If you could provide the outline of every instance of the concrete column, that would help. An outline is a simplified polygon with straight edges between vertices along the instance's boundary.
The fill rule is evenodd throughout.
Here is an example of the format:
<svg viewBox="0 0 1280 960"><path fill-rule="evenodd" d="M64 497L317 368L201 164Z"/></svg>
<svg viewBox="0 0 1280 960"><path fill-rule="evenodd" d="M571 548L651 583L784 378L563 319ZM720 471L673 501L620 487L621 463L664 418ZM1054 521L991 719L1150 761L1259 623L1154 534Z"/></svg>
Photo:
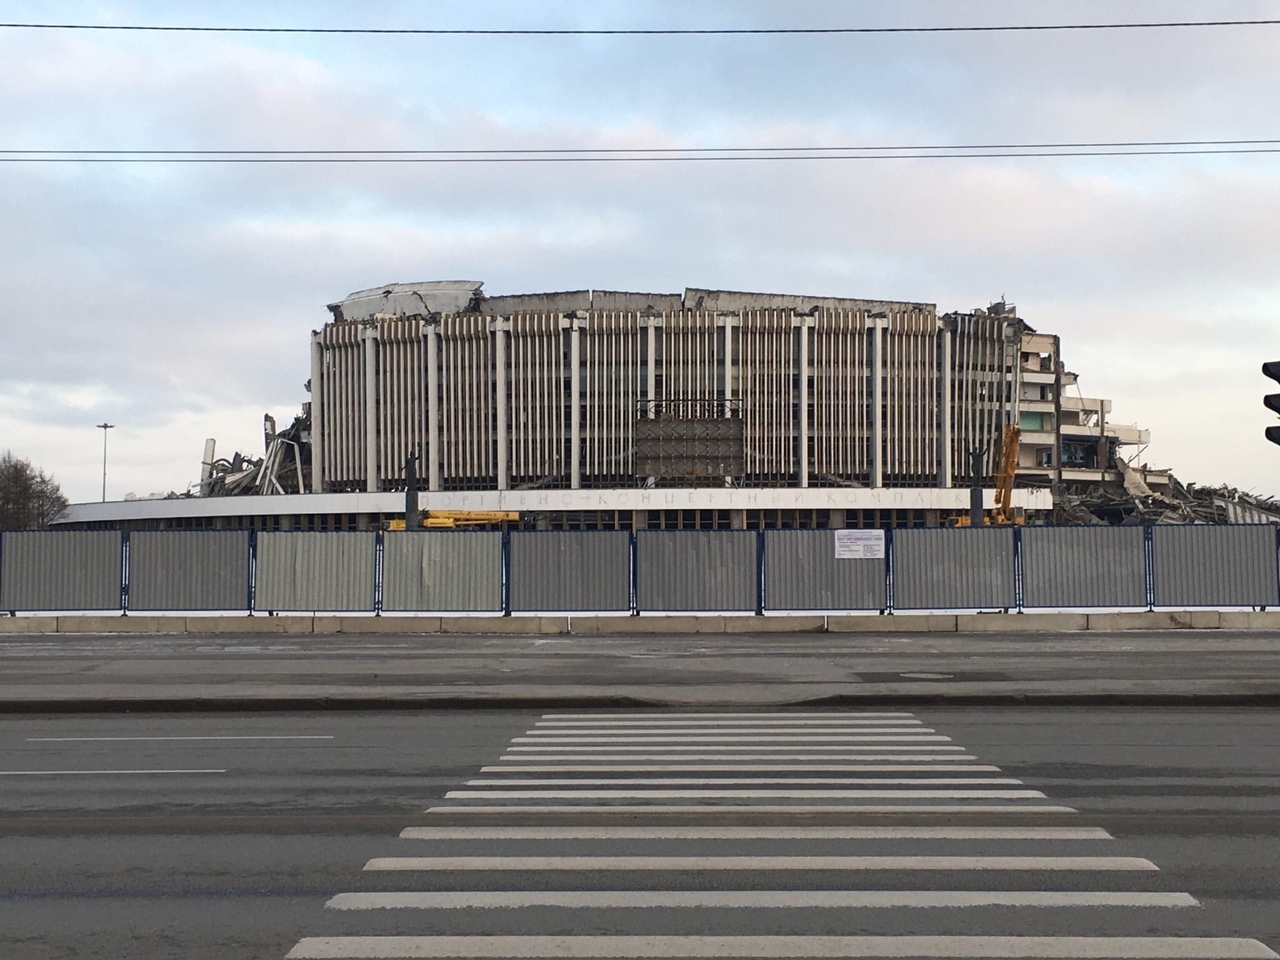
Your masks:
<svg viewBox="0 0 1280 960"><path fill-rule="evenodd" d="M426 453L428 486L429 491L438 491L442 488L440 464L441 458L439 394L440 390L439 363L439 331L437 326L430 325L425 328L426 345L427 421L426 425L427 447Z"/></svg>
<svg viewBox="0 0 1280 960"><path fill-rule="evenodd" d="M504 490L509 489L509 467L508 458L509 452L508 419L507 372L507 349L506 324L500 320L495 320L492 328L495 338L495 387L497 394L497 489Z"/></svg>
<svg viewBox="0 0 1280 960"><path fill-rule="evenodd" d="M1058 484L1062 482L1062 441L1061 437L1062 411L1063 368L1060 359L1060 336L1054 335L1052 360L1055 374L1054 387L1054 447L1052 453L1052 463ZM1100 410L1099 419L1100 438L1105 438L1105 413ZM1099 462L1100 468L1105 471L1109 465L1104 462Z"/></svg>
<svg viewBox="0 0 1280 960"><path fill-rule="evenodd" d="M323 371L323 349L320 332L313 332L312 337L311 364L311 493L323 493L323 453L322 408L324 369Z"/></svg>
<svg viewBox="0 0 1280 960"><path fill-rule="evenodd" d="M377 379L376 356L377 328L372 326L365 328L362 332L365 374L365 442L366 464L366 490L375 493L378 489L377 426Z"/></svg>
<svg viewBox="0 0 1280 960"><path fill-rule="evenodd" d="M953 331L944 327L942 339L941 417L939 437L939 487L950 488L953 482L952 447L953 420L952 387L952 365Z"/></svg>
<svg viewBox="0 0 1280 960"><path fill-rule="evenodd" d="M726 417L729 412L730 403L734 398L736 384L735 379L736 367L733 352L733 330L738 324L738 317L727 315L722 318L724 329L724 395L726 402Z"/></svg>
<svg viewBox="0 0 1280 960"><path fill-rule="evenodd" d="M879 488L883 486L883 384L882 380L883 368L883 320L877 319L874 327L872 361L872 488Z"/></svg>
<svg viewBox="0 0 1280 960"><path fill-rule="evenodd" d="M581 355L580 332L577 318L569 320L570 328L570 353L571 375L570 379L571 401L570 445L571 451L571 489L581 489L581 378L580 361Z"/></svg>
<svg viewBox="0 0 1280 960"><path fill-rule="evenodd" d="M649 317L647 331L648 375L647 389L649 404L647 404L648 418L653 419L655 415L655 410L657 375L656 348L657 340L656 332L657 328L656 317Z"/></svg>
<svg viewBox="0 0 1280 960"><path fill-rule="evenodd" d="M808 382L809 354L808 343L809 317L803 317L798 327L800 336L798 357L799 375L798 422L798 440L799 486L806 489L809 485L808 441L809 437L808 410L808 399L809 395Z"/></svg>

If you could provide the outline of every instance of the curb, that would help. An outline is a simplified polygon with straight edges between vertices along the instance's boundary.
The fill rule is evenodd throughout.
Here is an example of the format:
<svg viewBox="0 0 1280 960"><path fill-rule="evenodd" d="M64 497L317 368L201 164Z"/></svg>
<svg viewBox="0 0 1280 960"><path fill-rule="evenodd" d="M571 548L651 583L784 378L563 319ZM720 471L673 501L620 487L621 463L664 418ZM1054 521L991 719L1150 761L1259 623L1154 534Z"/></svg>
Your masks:
<svg viewBox="0 0 1280 960"><path fill-rule="evenodd" d="M453 695L436 697L391 697L206 698L184 699L148 698L110 698L66 700L39 699L0 701L0 715L69 714L384 711L592 709L644 708L651 709L753 709L894 706L970 707L1035 706L1186 707L1192 708L1251 707L1280 708L1280 691L1265 693L1220 693L1206 694L1140 693L1092 694L1014 693L848 694L800 699L691 701L625 696L470 697Z"/></svg>
<svg viewBox="0 0 1280 960"><path fill-rule="evenodd" d="M386 634L436 636L452 635L591 636L634 635L809 633L842 634L887 633L1033 633L1195 630L1237 630L1280 631L1280 611L1196 609L1065 613L1034 612L843 614L766 616L705 614L660 616L565 615L461 616L356 616L301 614L270 616L149 615L145 614L0 616L0 635L81 634L116 635L371 635Z"/></svg>

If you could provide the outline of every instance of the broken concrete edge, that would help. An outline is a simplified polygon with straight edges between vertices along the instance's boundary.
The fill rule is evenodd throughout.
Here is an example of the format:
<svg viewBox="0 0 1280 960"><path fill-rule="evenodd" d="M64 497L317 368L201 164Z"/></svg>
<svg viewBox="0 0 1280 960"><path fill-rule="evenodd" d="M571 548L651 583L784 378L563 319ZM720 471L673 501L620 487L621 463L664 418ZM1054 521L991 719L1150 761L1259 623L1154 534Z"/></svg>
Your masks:
<svg viewBox="0 0 1280 960"><path fill-rule="evenodd" d="M739 710L892 707L1004 707L1015 706L1108 707L1249 707L1280 708L1280 690L1269 692L1211 693L1026 693L856 693L810 698L786 698L741 700L720 699L691 702L686 699L605 695L469 696L465 694L425 697L300 697L154 698L17 699L0 700L0 715L136 713L175 714L179 713L395 711L492 710L606 709Z"/></svg>
<svg viewBox="0 0 1280 960"><path fill-rule="evenodd" d="M353 616L331 615L230 616L69 615L0 617L0 634L248 634L555 635L598 636L656 634L867 633L1017 633L1185 629L1280 630L1280 610L1252 611L1185 610L1181 611L938 614L753 616L749 615L631 616Z"/></svg>

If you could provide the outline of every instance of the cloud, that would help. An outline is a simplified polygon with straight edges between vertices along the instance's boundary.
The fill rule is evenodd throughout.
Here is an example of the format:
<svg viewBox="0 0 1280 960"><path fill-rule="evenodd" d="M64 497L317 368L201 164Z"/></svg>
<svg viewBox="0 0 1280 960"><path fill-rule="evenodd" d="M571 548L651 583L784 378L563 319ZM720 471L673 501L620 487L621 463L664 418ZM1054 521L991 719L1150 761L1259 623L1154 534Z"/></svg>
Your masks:
<svg viewBox="0 0 1280 960"><path fill-rule="evenodd" d="M116 422L121 490L180 489L194 478L205 436L257 449L263 410L287 420L305 395L308 332L326 321L325 303L379 282L461 277L483 279L490 294L587 287L678 291L692 285L933 301L943 310L969 308L1008 294L1035 327L1063 335L1063 353L1087 393L1114 397L1116 418L1151 427L1150 463L1174 465L1183 476L1268 488L1259 362L1280 354L1273 332L1280 291L1273 264L1280 198L1274 158L1241 158L618 164L6 165L0 188L0 274L7 374L0 386L0 442L46 466L79 496L92 498L100 481L98 421ZM490 148L990 142L1266 136L1278 91L1270 32L1222 31L860 39L449 41L232 36L0 35L0 124L20 146ZM894 6L708 0L703 4L439 4L438 24L698 25L1013 22L1032 18L1025 4L909 1ZM217 5L172 14L221 22L421 23L418 6ZM1035 21L1251 16L1265 3L1051 3L1035 6ZM154 10L107 2L80 9L84 16L145 21Z"/></svg>

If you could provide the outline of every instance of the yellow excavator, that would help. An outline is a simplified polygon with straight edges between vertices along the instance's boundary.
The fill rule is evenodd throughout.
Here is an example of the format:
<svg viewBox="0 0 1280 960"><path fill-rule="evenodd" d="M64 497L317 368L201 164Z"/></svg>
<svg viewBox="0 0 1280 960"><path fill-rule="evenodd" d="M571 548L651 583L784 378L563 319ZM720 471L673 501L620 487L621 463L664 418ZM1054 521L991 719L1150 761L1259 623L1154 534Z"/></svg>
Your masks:
<svg viewBox="0 0 1280 960"><path fill-rule="evenodd" d="M1005 426L999 460L996 473L995 508L984 516L984 526L1020 525L1024 523L1024 516L1016 515L1012 505L1012 493L1017 467L1018 453L1021 431L1019 426L1011 424ZM970 526L970 517L966 514L955 518L951 525L961 527Z"/></svg>
<svg viewBox="0 0 1280 960"><path fill-rule="evenodd" d="M508 522L518 522L520 518L519 512L511 511L472 511L450 510L428 510L422 512L421 525L423 529L453 529L478 526L488 526ZM385 528L390 531L405 531L406 525L404 518L389 520Z"/></svg>

